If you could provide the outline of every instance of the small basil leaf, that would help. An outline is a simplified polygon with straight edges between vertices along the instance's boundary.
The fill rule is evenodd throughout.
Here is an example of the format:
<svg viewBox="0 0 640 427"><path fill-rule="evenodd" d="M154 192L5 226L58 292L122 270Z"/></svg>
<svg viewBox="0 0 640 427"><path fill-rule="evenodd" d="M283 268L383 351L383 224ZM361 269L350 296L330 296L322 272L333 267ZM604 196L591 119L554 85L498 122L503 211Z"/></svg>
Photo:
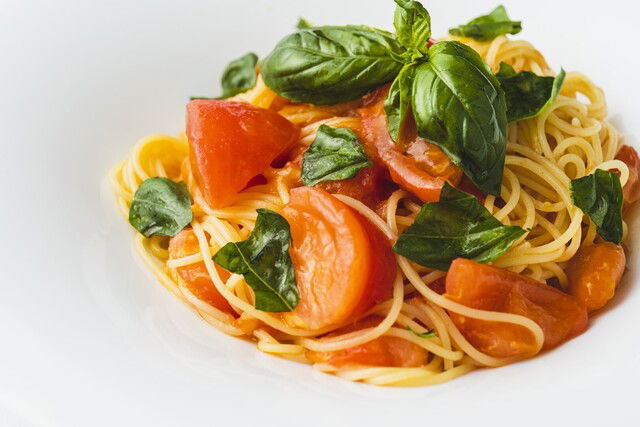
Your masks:
<svg viewBox="0 0 640 427"><path fill-rule="evenodd" d="M484 263L494 260L504 253L516 240L527 232L518 226L505 226L492 216L476 198L445 183L442 189L439 202L425 203L413 224L401 234L393 248L395 252L421 265L444 271L448 270L452 261L458 258L465 258Z"/></svg>
<svg viewBox="0 0 640 427"><path fill-rule="evenodd" d="M371 161L360 144L356 135L352 130L344 128L332 128L322 124L317 131L315 139L303 156L301 177L304 186L312 186L325 181L331 181L342 180L354 177L360 169L371 166Z"/></svg>
<svg viewBox="0 0 640 427"><path fill-rule="evenodd" d="M285 218L275 212L265 209L257 209L258 214L255 227L248 239L240 242L231 242L222 247L213 257L214 262L231 272L243 275L247 283L254 291L256 309L267 312L290 312L298 305L299 295L292 263L289 253L289 249L291 238L290 227Z"/></svg>
<svg viewBox="0 0 640 427"><path fill-rule="evenodd" d="M499 71L496 75L506 96L507 114L507 118L509 122L517 121L537 116L555 100L564 80L566 73L561 69L560 73L555 77L549 77L539 76L531 72L525 71L518 73L509 65L501 62Z"/></svg>
<svg viewBox="0 0 640 427"><path fill-rule="evenodd" d="M431 35L431 23L430 16L426 9L418 1L404 0L394 0L397 4L394 16L394 25L398 41L406 48L415 51L416 55L415 59L425 55L428 48L427 44L428 40Z"/></svg>
<svg viewBox="0 0 640 427"><path fill-rule="evenodd" d="M428 331L423 333L419 333L415 331L409 326L407 326L407 330L414 334L416 336L422 338L432 338L436 336L435 331L432 329L428 330Z"/></svg>
<svg viewBox="0 0 640 427"><path fill-rule="evenodd" d="M510 20L504 7L500 5L490 13L476 18L463 25L450 29L449 33L456 36L467 37L482 41L490 41L501 35L508 34L518 34L522 29L521 22Z"/></svg>
<svg viewBox="0 0 640 427"><path fill-rule="evenodd" d="M156 177L145 180L136 191L129 212L129 222L133 227L147 238L155 235L162 236L174 236L192 222L191 199L187 187L184 182L176 183L166 178Z"/></svg>
<svg viewBox="0 0 640 427"><path fill-rule="evenodd" d="M280 95L294 102L311 103L318 105L333 104L356 99L394 78L402 68L405 49L398 43L393 34L384 31L363 26L323 26L299 31L282 39L262 63L261 72L266 85Z"/></svg>
<svg viewBox="0 0 640 427"><path fill-rule="evenodd" d="M312 28L313 26L310 22L305 19L301 17L300 16L296 25L296 29L300 30Z"/></svg>
<svg viewBox="0 0 640 427"><path fill-rule="evenodd" d="M411 89L416 66L415 64L407 64L400 72L391 86L384 103L384 109L387 119L387 124L390 134L394 141L398 141L402 124L406 118L411 102Z"/></svg>
<svg viewBox="0 0 640 427"><path fill-rule="evenodd" d="M459 166L478 188L487 193L499 196L503 173L506 149L506 105L505 96L497 79L475 51L466 45L453 41L442 41L433 45L429 52L429 62L422 63L416 68L412 91L412 108L419 136L429 140L439 146L455 164Z"/></svg>
<svg viewBox="0 0 640 427"><path fill-rule="evenodd" d="M255 53L249 53L229 63L222 74L221 83L223 93L219 99L225 99L246 91L254 87L256 83L256 73L255 69L258 59Z"/></svg>
<svg viewBox="0 0 640 427"><path fill-rule="evenodd" d="M603 239L617 244L621 243L623 231L622 211L623 201L623 192L619 178L615 173L598 169L592 174L571 181L571 191L573 203L592 219L597 227L597 232Z"/></svg>

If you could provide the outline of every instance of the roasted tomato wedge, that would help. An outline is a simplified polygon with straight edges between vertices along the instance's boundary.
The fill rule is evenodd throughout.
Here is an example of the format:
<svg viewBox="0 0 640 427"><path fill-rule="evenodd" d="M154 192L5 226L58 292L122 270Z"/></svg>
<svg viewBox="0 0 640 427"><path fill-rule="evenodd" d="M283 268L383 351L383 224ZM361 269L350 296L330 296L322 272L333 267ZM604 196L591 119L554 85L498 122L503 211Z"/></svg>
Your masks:
<svg viewBox="0 0 640 427"><path fill-rule="evenodd" d="M366 343L357 346L334 352L324 352L306 351L307 358L314 363L328 363L334 366L339 367L350 365L405 367L416 367L424 365L427 361L428 352L416 344L400 338L387 336L383 336ZM353 324L333 332L327 336L335 336L375 326L381 322L383 318L379 316L370 316Z"/></svg>
<svg viewBox="0 0 640 427"><path fill-rule="evenodd" d="M302 187L291 190L291 200L281 213L291 225L292 243L290 251L300 295L300 300L293 312L284 314L286 321L295 326L311 329L316 329L345 322L377 303L390 297L396 270L396 262L388 241L382 233L354 210L327 192L316 188Z"/></svg>
<svg viewBox="0 0 640 427"><path fill-rule="evenodd" d="M590 312L601 308L614 296L617 285L619 284L625 270L626 258L622 247L609 242L605 242L582 247L568 263L567 272L570 293L585 305Z"/></svg>
<svg viewBox="0 0 640 427"><path fill-rule="evenodd" d="M387 168L392 180L401 187L415 195L425 202L439 200L440 191L445 181L449 181L452 185L456 185L462 176L461 172L438 147L416 136L415 125L411 117L407 120L402 131L400 140L397 144L392 140L388 132L386 118L384 111L384 98L388 89L383 88L371 95L366 106L358 110L362 123L361 139L369 152L374 151L375 159Z"/></svg>
<svg viewBox="0 0 640 427"><path fill-rule="evenodd" d="M623 193L625 204L629 205L640 199L640 158L637 153L636 150L629 146L626 145L621 147L615 158L622 161L629 167L629 178L623 189Z"/></svg>
<svg viewBox="0 0 640 427"><path fill-rule="evenodd" d="M212 281L208 273L204 261L176 268L189 291L201 300L221 310L235 315L235 313L227 301L218 291ZM171 260L195 254L199 252L199 246L197 238L191 229L185 229L171 239L169 245L169 252ZM227 271L216 265L216 270L223 280L227 280L230 275Z"/></svg>
<svg viewBox="0 0 640 427"><path fill-rule="evenodd" d="M586 308L573 297L552 287L516 273L465 259L457 259L452 264L446 279L446 297L470 307L485 310L517 314L530 318L538 324L544 332L544 349L549 349L572 337L581 333L586 329L588 320ZM495 357L505 357L529 354L535 350L535 339L525 327L502 322L492 322L468 318L455 313L450 313L452 319L462 333L478 350Z"/></svg>
<svg viewBox="0 0 640 427"><path fill-rule="evenodd" d="M238 193L245 188L252 178L262 173L273 161L291 148L297 140L299 131L294 125L276 112L256 107L245 103L221 101L197 100L187 104L187 122L186 131L190 147L190 161L194 176L208 204L215 208L223 207L233 203Z"/></svg>

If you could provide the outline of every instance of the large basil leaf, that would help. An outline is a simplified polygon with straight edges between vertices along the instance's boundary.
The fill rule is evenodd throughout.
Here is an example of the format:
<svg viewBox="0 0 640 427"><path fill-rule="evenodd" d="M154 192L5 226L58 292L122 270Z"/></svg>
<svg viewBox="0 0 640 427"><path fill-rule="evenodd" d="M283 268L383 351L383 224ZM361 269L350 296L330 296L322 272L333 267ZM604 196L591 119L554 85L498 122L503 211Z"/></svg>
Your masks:
<svg viewBox="0 0 640 427"><path fill-rule="evenodd" d="M257 209L258 214L255 227L248 239L244 241L228 243L217 252L213 258L214 262L231 272L243 275L247 283L254 291L256 309L268 312L286 312L291 311L298 305L299 295L292 263L289 253L289 249L291 238L290 227L285 218L275 212L265 209Z"/></svg>
<svg viewBox="0 0 640 427"><path fill-rule="evenodd" d="M436 143L449 157L480 189L487 193L499 196L503 173L506 148L506 107L505 96L497 79L475 51L462 43L451 41L444 41L434 44L429 51L429 61L419 65L416 70L412 90L412 106L419 136Z"/></svg>
<svg viewBox="0 0 640 427"><path fill-rule="evenodd" d="M223 72L221 79L222 95L216 98L198 97L191 97L190 100L205 99L226 99L249 90L255 86L257 80L255 68L259 58L253 53L249 53L229 63Z"/></svg>
<svg viewBox="0 0 640 427"><path fill-rule="evenodd" d="M521 21L512 21L508 16L505 7L500 5L490 13L476 18L465 24L449 30L449 33L456 36L467 37L482 41L490 41L501 35L508 34L517 34L522 30Z"/></svg>
<svg viewBox="0 0 640 427"><path fill-rule="evenodd" d="M418 2L410 0L394 0L397 4L394 16L394 24L398 41L406 48L414 51L414 60L427 54L428 45L427 47L428 40L431 35L431 23L430 16L426 9Z"/></svg>
<svg viewBox="0 0 640 427"><path fill-rule="evenodd" d="M360 169L371 166L371 161L360 144L356 135L352 130L344 128L332 128L322 124L317 131L315 139L303 156L301 177L304 186L313 186L321 182L342 180L354 177Z"/></svg>
<svg viewBox="0 0 640 427"><path fill-rule="evenodd" d="M476 198L445 183L442 189L439 202L425 203L413 224L401 234L393 248L395 252L421 265L444 271L448 270L452 261L458 258L465 258L484 263L494 260L501 255L518 239L527 232L518 226L505 226L492 216Z"/></svg>
<svg viewBox="0 0 640 427"><path fill-rule="evenodd" d="M129 212L129 222L133 227L147 238L155 235L164 236L174 236L192 221L191 200L187 186L182 182L176 183L166 178L156 177L145 180L136 191Z"/></svg>
<svg viewBox="0 0 640 427"><path fill-rule="evenodd" d="M594 173L571 181L571 191L573 203L592 219L597 227L597 232L603 239L617 244L621 243L623 231L622 209L623 203L623 192L618 175L610 171L597 169Z"/></svg>
<svg viewBox="0 0 640 427"><path fill-rule="evenodd" d="M517 121L537 116L541 112L553 102L560 90L566 74L562 69L556 77L549 77L539 76L531 72L525 71L516 73L512 66L501 62L499 71L496 75L506 96L507 114L507 118L509 122Z"/></svg>
<svg viewBox="0 0 640 427"><path fill-rule="evenodd" d="M402 124L406 118L411 102L411 93L416 64L407 64L400 72L391 86L384 103L384 109L387 120L387 124L389 132L394 141L398 141Z"/></svg>
<svg viewBox="0 0 640 427"><path fill-rule="evenodd" d="M332 104L357 99L373 89L393 79L403 66L403 57L405 50L391 33L363 26L324 26L302 30L285 37L262 63L261 72L266 85L280 95L294 102L312 103L317 105Z"/></svg>

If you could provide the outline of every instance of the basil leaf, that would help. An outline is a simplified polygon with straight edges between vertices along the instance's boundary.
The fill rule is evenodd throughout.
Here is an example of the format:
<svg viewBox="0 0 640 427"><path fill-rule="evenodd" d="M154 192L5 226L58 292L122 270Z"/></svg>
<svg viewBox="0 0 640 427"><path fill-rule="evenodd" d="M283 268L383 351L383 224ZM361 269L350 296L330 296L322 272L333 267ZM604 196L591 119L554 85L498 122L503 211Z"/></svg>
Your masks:
<svg viewBox="0 0 640 427"><path fill-rule="evenodd" d="M258 214L255 227L248 239L244 241L228 243L217 252L213 258L214 262L231 272L243 275L247 283L254 291L256 309L267 312L286 312L291 311L298 305L299 295L292 263L289 253L289 249L291 238L290 227L285 218L275 212L265 209L257 209Z"/></svg>
<svg viewBox="0 0 640 427"><path fill-rule="evenodd" d="M619 177L614 172L597 169L594 173L581 178L572 180L570 185L573 203L592 219L597 227L597 232L603 239L617 244L621 243L623 231L622 209L623 203L623 193Z"/></svg>
<svg viewBox="0 0 640 427"><path fill-rule="evenodd" d="M512 21L508 16L505 7L501 5L487 15L480 16L468 22L468 23L449 30L450 34L455 36L468 37L481 41L490 41L501 35L508 34L517 34L522 30L521 21Z"/></svg>
<svg viewBox="0 0 640 427"><path fill-rule="evenodd" d="M452 261L458 258L465 258L484 263L494 260L504 253L516 240L527 232L518 226L505 226L492 216L474 196L456 189L445 182L441 192L440 201L424 204L413 224L401 234L393 248L395 252L421 265L444 271L448 270Z"/></svg>
<svg viewBox="0 0 640 427"><path fill-rule="evenodd" d="M427 54L428 45L428 40L431 35L431 23L430 16L426 9L418 1L404 0L394 0L397 4L394 16L394 24L398 41L405 47L415 52L415 60Z"/></svg>
<svg viewBox="0 0 640 427"><path fill-rule="evenodd" d="M342 180L354 177L360 169L371 166L372 162L365 152L356 135L352 130L344 128L332 128L322 124L317 131L315 139L303 156L301 177L304 186L313 186L325 181L331 181Z"/></svg>
<svg viewBox="0 0 640 427"><path fill-rule="evenodd" d="M300 16L296 25L296 29L300 30L312 28L313 26L310 22L305 19L301 17Z"/></svg>
<svg viewBox="0 0 640 427"><path fill-rule="evenodd" d="M311 103L318 105L333 104L359 98L375 88L393 79L402 67L404 49L396 40L392 33L363 26L323 26L299 31L288 36L281 40L263 62L261 70L265 84L279 95L294 102Z"/></svg>
<svg viewBox="0 0 640 427"><path fill-rule="evenodd" d="M254 87L257 80L255 68L259 58L253 53L247 53L247 54L229 63L223 72L221 79L222 95L214 98L204 97L190 97L190 100L220 100L229 98L246 91Z"/></svg>
<svg viewBox="0 0 640 427"><path fill-rule="evenodd" d="M462 43L453 41L443 41L435 44L429 50L429 62L422 63L416 68L412 91L412 108L419 136L429 140L439 146L455 164L459 166L478 188L487 193L499 196L504 166L506 147L506 105L505 96L497 79L475 51Z"/></svg>
<svg viewBox="0 0 640 427"><path fill-rule="evenodd" d="M507 114L507 118L509 122L518 121L536 116L553 103L559 92L566 74L562 69L556 77L549 77L539 76L531 72L525 71L518 73L509 65L501 62L499 71L496 75L506 96Z"/></svg>
<svg viewBox="0 0 640 427"><path fill-rule="evenodd" d="M129 222L136 230L148 238L155 235L162 236L174 236L192 222L191 199L187 187L184 182L176 183L166 178L160 177L146 179L136 191L129 211Z"/></svg>
<svg viewBox="0 0 640 427"><path fill-rule="evenodd" d="M411 99L411 89L416 66L415 64L407 64L400 72L391 86L384 103L384 109L387 119L387 124L390 134L394 141L398 141L402 123L403 123L409 110Z"/></svg>
<svg viewBox="0 0 640 427"><path fill-rule="evenodd" d="M407 330L409 331L418 337L423 338L432 338L436 336L434 329L431 329L426 332L422 333L419 333L415 331L409 326L407 326Z"/></svg>

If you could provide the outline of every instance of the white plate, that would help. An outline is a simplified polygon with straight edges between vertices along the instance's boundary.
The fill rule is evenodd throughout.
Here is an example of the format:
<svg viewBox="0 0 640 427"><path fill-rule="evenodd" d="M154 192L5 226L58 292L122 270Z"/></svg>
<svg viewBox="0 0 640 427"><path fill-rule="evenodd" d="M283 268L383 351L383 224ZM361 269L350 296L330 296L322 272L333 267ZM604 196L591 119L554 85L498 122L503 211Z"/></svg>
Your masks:
<svg viewBox="0 0 640 427"><path fill-rule="evenodd" d="M366 1L325 0L316 2L256 0L196 1L24 2L3 2L0 18L0 128L2 132L0 280L0 425L71 426L153 425L157 426L244 425L248 422L277 425L356 425L400 425L405 418L432 426L462 424L569 425L628 425L640 414L636 386L640 381L640 297L637 249L629 261L630 271L610 310L593 320L590 331L546 355L505 368L479 371L441 386L415 389L389 389L349 383L258 352L251 344L217 333L156 283L132 254L129 226L118 216L110 193L103 188L105 172L143 135L158 132L174 134L182 130L184 107L189 95L217 95L219 74L227 61L251 50L264 56L280 37L291 31L299 15L318 23L364 23L391 29L393 5L390 0ZM525 21L521 37L534 42L555 68L583 71L606 90L613 122L630 136L627 141L638 147L640 108L638 89L637 7L626 1L560 1L506 1L510 14ZM494 1L452 1L424 1L432 15L436 34L496 6Z"/></svg>

